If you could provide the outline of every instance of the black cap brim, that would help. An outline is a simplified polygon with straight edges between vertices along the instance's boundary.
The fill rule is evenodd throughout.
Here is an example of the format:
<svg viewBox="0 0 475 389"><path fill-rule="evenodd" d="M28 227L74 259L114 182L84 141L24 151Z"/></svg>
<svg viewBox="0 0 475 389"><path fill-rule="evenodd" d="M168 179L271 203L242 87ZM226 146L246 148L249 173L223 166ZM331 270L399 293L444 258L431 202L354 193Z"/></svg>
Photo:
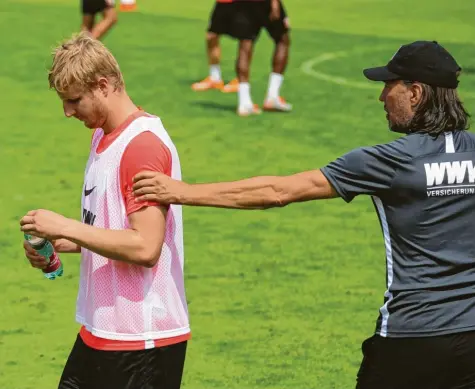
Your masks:
<svg viewBox="0 0 475 389"><path fill-rule="evenodd" d="M381 67L379 67L364 69L363 72L366 78L373 81L391 81L399 79L402 77L398 75L389 71L386 65Z"/></svg>

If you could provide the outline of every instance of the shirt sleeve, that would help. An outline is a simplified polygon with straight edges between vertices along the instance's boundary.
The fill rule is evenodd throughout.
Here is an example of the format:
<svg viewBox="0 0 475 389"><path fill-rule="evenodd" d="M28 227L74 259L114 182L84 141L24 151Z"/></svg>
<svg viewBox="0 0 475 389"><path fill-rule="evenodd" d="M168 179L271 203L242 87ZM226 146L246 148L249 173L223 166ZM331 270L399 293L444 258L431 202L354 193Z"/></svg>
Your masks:
<svg viewBox="0 0 475 389"><path fill-rule="evenodd" d="M121 190L127 214L128 215L144 207L161 205L155 202L149 201L139 203L135 201L132 188L133 184L133 177L138 173L145 170L159 172L171 176L171 154L168 148L154 133L146 131L136 136L129 144L125 150L121 160L120 169L120 180Z"/></svg>
<svg viewBox="0 0 475 389"><path fill-rule="evenodd" d="M323 173L337 192L346 202L351 202L358 195L363 194L381 196L385 191L390 190L400 159L387 145L378 145L380 146L358 148L349 152L321 169Z"/></svg>

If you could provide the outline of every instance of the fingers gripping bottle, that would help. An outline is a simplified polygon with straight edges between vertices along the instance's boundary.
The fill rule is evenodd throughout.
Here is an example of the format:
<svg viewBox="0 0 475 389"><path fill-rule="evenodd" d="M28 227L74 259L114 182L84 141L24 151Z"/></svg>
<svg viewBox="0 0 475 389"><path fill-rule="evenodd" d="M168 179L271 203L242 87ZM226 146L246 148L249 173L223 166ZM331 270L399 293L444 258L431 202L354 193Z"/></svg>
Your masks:
<svg viewBox="0 0 475 389"><path fill-rule="evenodd" d="M24 234L26 240L32 248L38 252L38 254L46 258L48 262L48 266L42 270L45 277L53 281L57 277L61 277L63 273L63 267L62 263L51 242L43 238L36 237L28 234Z"/></svg>

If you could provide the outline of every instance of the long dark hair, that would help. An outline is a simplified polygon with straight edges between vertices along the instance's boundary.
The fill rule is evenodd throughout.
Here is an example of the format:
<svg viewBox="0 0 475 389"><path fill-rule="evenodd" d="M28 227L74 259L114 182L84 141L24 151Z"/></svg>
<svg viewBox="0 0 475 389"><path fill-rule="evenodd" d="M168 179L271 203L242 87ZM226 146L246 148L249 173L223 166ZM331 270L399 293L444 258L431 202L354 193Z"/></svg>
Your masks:
<svg viewBox="0 0 475 389"><path fill-rule="evenodd" d="M445 132L468 130L470 126L469 121L470 116L459 97L456 89L452 89L440 87L436 87L421 83L423 90L422 98L416 109L415 114L411 121L410 127L412 132L422 132L427 133L433 136L437 136Z"/></svg>

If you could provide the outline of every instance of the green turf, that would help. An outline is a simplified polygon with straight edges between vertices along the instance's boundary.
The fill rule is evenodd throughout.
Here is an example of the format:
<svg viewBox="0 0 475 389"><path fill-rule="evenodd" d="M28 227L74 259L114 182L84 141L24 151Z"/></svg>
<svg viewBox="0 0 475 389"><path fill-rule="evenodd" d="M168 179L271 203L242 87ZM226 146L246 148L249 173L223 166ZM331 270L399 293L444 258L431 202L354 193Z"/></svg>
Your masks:
<svg viewBox="0 0 475 389"><path fill-rule="evenodd" d="M131 97L146 110L161 116L180 153L184 178L191 182L232 179L261 174L283 174L319 167L354 147L388 141L397 136L387 131L377 86L363 80L361 68L385 63L401 44L418 39L436 39L443 43L469 71L462 78L461 93L470 111L475 103L475 28L473 22L475 3L471 0L397 0L343 0L339 1L286 0L291 19L293 48L282 94L296 106L290 115L269 114L243 120L235 115L236 96L214 92L195 94L188 86L207 73L203 37L212 1L196 0L171 1L139 0L139 13L121 14L119 24L104 41L119 59ZM296 388L341 389L354 387L354 380L360 361L360 342L372 333L385 288L385 259L381 233L370 199L358 198L350 206L339 200L293 205L283 209L251 212L185 208L186 280L193 338L189 345L183 385L184 389L235 388ZM45 207L71 217L78 217L83 171L91 134L78 122L64 118L60 101L47 87L46 72L51 47L78 28L79 18L78 5L66 0L2 0L0 7L0 94L2 189L0 212L0 247L2 251L0 283L4 297L0 322L0 389L54 389L78 329L74 319L79 257L63 255L66 275L59 281L46 281L38 272L29 268L22 254L19 218L30 209ZM257 45L252 72L252 92L256 102L262 102L267 84L272 44L264 33ZM223 38L223 71L227 80L233 77L235 42ZM308 61L336 51L352 54L310 66ZM344 78L345 86L330 81L336 77Z"/></svg>

